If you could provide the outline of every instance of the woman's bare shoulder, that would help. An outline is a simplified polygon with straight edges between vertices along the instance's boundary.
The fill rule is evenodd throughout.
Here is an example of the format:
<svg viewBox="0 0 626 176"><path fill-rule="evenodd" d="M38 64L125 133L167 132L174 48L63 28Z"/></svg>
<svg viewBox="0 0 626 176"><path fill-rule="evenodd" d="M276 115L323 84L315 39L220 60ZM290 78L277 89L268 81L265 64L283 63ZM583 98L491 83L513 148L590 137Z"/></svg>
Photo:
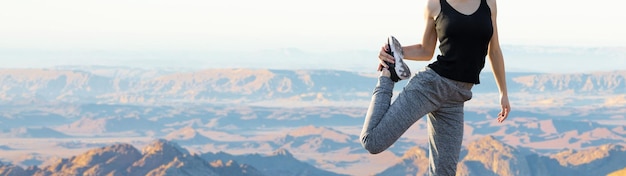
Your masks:
<svg viewBox="0 0 626 176"><path fill-rule="evenodd" d="M496 0L486 0L488 5L493 12L497 11L497 9Z"/></svg>
<svg viewBox="0 0 626 176"><path fill-rule="evenodd" d="M440 0L429 0L427 1L426 10L426 15L427 13L430 18L436 18L436 16L440 13L441 9Z"/></svg>

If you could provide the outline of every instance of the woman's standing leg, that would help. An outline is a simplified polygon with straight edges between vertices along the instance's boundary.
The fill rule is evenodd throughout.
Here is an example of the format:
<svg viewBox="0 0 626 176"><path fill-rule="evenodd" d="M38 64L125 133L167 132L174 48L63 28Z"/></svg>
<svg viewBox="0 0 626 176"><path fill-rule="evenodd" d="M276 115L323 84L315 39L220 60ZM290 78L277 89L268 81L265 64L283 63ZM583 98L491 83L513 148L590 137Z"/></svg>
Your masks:
<svg viewBox="0 0 626 176"><path fill-rule="evenodd" d="M433 176L444 176L455 175L459 158L460 151L462 146L464 127L464 103L472 97L471 89L474 84L455 81L446 78L440 77L441 83L439 89L443 93L442 95L446 101L435 111L428 114L428 122L427 122L429 138L429 173Z"/></svg>
<svg viewBox="0 0 626 176"><path fill-rule="evenodd" d="M456 171L463 139L464 121L463 103L459 103L457 104L448 104L444 105L438 110L428 114L427 126L429 137L429 172L431 176L444 176L455 175Z"/></svg>

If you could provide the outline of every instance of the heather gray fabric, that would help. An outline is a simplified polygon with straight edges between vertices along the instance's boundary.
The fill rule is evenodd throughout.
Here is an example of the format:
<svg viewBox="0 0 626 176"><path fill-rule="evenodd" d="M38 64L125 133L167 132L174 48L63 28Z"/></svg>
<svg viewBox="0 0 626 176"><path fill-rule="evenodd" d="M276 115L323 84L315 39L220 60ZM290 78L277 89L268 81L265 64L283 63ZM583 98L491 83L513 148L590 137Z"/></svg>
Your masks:
<svg viewBox="0 0 626 176"><path fill-rule="evenodd" d="M380 153L389 147L412 125L423 116L428 115L429 154L429 175L446 176L455 175L457 165L463 137L463 110L464 102L472 98L471 88L474 84L455 81L440 76L430 68L426 68L413 76L393 103L391 105L392 91L395 83L388 77L380 76L367 112L360 139L364 148L373 154Z"/></svg>

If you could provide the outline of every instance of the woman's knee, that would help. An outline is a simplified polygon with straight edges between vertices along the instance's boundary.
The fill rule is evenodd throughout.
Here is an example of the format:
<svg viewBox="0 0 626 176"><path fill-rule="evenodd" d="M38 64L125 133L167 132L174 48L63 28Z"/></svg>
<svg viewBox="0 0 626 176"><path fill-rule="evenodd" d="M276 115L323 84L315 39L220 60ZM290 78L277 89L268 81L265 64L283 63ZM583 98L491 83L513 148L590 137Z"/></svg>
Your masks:
<svg viewBox="0 0 626 176"><path fill-rule="evenodd" d="M382 152L387 148L380 145L376 145L376 143L370 140L368 140L368 136L370 135L365 134L367 135L361 136L361 143L364 148L365 149L371 154L378 154Z"/></svg>

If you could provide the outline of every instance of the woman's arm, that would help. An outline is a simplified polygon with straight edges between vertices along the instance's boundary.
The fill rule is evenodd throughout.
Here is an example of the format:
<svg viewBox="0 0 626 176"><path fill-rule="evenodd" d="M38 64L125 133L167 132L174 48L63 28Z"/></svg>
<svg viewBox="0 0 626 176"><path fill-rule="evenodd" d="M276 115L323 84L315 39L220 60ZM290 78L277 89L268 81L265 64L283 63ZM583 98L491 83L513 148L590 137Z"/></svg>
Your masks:
<svg viewBox="0 0 626 176"><path fill-rule="evenodd" d="M492 16L493 35L490 41L488 51L488 55L491 63L491 67L493 71L496 82L499 90L500 96L500 100L501 110L498 116L498 122L502 122L508 117L510 110L510 104L508 99L508 95L506 83L504 60L503 56L499 42L498 35L497 24L496 20L497 12L496 0L487 0L488 4L491 10Z"/></svg>
<svg viewBox="0 0 626 176"><path fill-rule="evenodd" d="M435 18L439 13L440 9L439 0L428 0L425 10L424 16L426 23L425 29L423 35L422 44L418 44L405 46L401 47L403 48L404 59L419 61L428 61L432 59L437 42L437 36L435 26ZM394 57L384 52L388 49L386 45L384 45L379 53L379 57L381 61L381 66L386 67L388 66L383 62L386 61L394 64Z"/></svg>
<svg viewBox="0 0 626 176"><path fill-rule="evenodd" d="M426 22L424 33L423 32L422 44L411 45L409 46L404 46L403 49L405 59L411 60L422 61L428 61L432 59L437 42L437 35L435 25L435 19L441 9L438 0L428 0L425 11L424 15L424 19Z"/></svg>

